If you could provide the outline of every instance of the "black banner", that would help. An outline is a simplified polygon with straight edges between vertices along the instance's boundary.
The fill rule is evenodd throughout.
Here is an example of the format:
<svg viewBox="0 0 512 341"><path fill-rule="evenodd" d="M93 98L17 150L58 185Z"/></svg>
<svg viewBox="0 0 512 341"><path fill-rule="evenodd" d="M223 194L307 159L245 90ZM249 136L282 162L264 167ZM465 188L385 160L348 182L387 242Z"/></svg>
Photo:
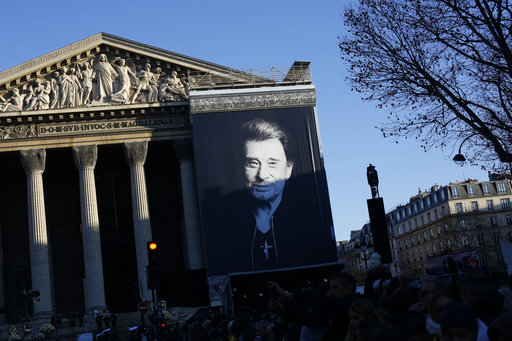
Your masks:
<svg viewBox="0 0 512 341"><path fill-rule="evenodd" d="M315 118L313 108L296 108L240 112L193 114L193 131L195 163L208 275L220 275L230 273L295 267L333 262L337 260L333 225L323 161L320 157Z"/></svg>

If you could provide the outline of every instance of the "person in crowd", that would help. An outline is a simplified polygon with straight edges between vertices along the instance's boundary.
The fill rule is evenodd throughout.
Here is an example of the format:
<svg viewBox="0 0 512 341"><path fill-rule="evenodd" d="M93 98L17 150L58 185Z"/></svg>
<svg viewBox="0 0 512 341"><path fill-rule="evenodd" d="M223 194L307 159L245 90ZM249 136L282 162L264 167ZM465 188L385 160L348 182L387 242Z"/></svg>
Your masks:
<svg viewBox="0 0 512 341"><path fill-rule="evenodd" d="M387 318L393 326L399 330L406 339L412 336L426 333L425 326L425 322L423 312L416 311L409 308L419 301L418 290L407 285L401 285L392 293L388 308L388 313Z"/></svg>
<svg viewBox="0 0 512 341"><path fill-rule="evenodd" d="M403 339L400 333L388 324L384 316L371 301L364 299L358 299L351 303L349 307L349 328L344 341L357 341L363 338L368 340L369 339L381 340L386 337L392 337L392 339L398 341Z"/></svg>
<svg viewBox="0 0 512 341"><path fill-rule="evenodd" d="M462 303L452 303L444 307L441 317L441 327L442 333L448 341L489 341L489 338L487 334L488 329L484 322L477 318L470 308L470 307Z"/></svg>
<svg viewBox="0 0 512 341"><path fill-rule="evenodd" d="M255 333L256 335L255 340L268 341L268 325L269 325L268 321L264 320L259 320L261 321L256 322L255 327Z"/></svg>
<svg viewBox="0 0 512 341"><path fill-rule="evenodd" d="M427 307L427 314L425 323L426 325L426 330L428 334L433 336L434 340L440 340L444 339L441 328L441 315L446 306L455 301L447 294L442 292L440 292L432 296Z"/></svg>
<svg viewBox="0 0 512 341"><path fill-rule="evenodd" d="M343 272L335 275L330 279L330 284L327 296L311 290L303 290L291 293L281 287L276 283L271 283L280 295L282 299L286 299L295 304L310 307L314 311L308 312L296 310L277 305L282 308L278 311L285 319L295 321L307 326L326 326L327 330L324 339L328 341L333 340L339 341L344 338L348 330L349 321L348 308L353 301L360 298L360 294L356 294L356 283L353 277L347 273Z"/></svg>
<svg viewBox="0 0 512 341"><path fill-rule="evenodd" d="M494 322L490 325L487 332L490 340L493 341L503 341L512 340L512 311L504 313L496 318Z"/></svg>
<svg viewBox="0 0 512 341"><path fill-rule="evenodd" d="M419 293L419 301L413 305L408 309L413 310L420 312L426 312L431 299L439 293L445 292L446 288L444 284L440 279L436 278L427 278L422 281L421 286Z"/></svg>
<svg viewBox="0 0 512 341"><path fill-rule="evenodd" d="M500 315L505 312L503 305L504 305L504 296L500 294L495 284L491 282L490 278L486 275L480 272L474 272L467 274L461 278L458 284L462 302L469 306L475 315L486 324L489 325Z"/></svg>

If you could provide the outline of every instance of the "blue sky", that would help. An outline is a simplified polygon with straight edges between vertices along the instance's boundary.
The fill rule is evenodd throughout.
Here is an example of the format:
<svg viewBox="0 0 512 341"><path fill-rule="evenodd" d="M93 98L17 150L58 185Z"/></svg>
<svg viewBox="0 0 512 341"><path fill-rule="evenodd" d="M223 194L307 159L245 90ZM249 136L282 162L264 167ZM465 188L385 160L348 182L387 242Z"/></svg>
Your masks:
<svg viewBox="0 0 512 341"><path fill-rule="evenodd" d="M4 32L0 57L1 71L100 32L104 32L222 65L240 69L272 67L290 67L295 60L311 61L313 81L317 89L317 107L337 240L347 239L351 230L360 229L368 220L366 200L372 196L366 178L366 167L371 163L376 166L380 180L379 191L384 200L386 211L401 203L407 202L409 197L436 184L442 185L469 178L487 180L487 173L477 167L457 166L452 162L453 151L436 149L426 153L412 140L403 140L398 144L383 137L379 130L373 127L386 120L386 112L376 108L376 103L365 103L346 85L344 66L339 57L336 38L345 32L341 13L350 0L294 1L161 1L149 0L138 3L90 0L85 2L42 1L4 2L3 7L2 25Z"/></svg>

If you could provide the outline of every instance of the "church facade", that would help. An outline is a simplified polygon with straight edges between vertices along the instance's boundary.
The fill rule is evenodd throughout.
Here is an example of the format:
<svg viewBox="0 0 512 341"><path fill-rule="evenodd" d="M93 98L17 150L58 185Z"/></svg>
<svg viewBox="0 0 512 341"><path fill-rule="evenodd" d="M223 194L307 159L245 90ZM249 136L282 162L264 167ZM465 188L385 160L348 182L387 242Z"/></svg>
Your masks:
<svg viewBox="0 0 512 341"><path fill-rule="evenodd" d="M193 132L195 124L200 125L201 117L221 113L307 109L315 120L315 89L311 82L308 63L298 62L279 80L240 71L107 34L100 33L7 70L0 72L0 163L3 194L0 198L1 259L0 304L8 320L17 319L25 313L25 297L19 293L30 289L40 291L40 301L33 304L33 316L44 316L57 312L88 311L108 306L116 312L135 311L139 300L151 300L151 291L147 289L145 268L147 263L146 241L155 240L161 245L160 264L162 296L173 305L206 305L209 300L207 287L208 265L215 263L215 255L208 252L208 234L204 231L209 203L202 196L196 172L205 173L205 165L197 168L195 142L202 138ZM328 200L325 226L332 228ZM323 180L323 160L316 167ZM317 262L329 262L328 256Z"/></svg>

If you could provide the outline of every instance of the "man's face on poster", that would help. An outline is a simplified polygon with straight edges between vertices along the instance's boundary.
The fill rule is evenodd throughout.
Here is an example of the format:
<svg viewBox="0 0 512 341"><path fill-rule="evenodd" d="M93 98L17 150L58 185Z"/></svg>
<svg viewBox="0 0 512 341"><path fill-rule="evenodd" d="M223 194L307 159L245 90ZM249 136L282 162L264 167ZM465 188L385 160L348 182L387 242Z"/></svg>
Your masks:
<svg viewBox="0 0 512 341"><path fill-rule="evenodd" d="M293 162L288 161L283 147L281 141L276 138L264 140L263 141L249 140L245 142L245 157L244 168L245 172L246 186L256 200L270 201L278 197L283 191L285 185L285 181L289 179L291 175L293 167Z"/></svg>

